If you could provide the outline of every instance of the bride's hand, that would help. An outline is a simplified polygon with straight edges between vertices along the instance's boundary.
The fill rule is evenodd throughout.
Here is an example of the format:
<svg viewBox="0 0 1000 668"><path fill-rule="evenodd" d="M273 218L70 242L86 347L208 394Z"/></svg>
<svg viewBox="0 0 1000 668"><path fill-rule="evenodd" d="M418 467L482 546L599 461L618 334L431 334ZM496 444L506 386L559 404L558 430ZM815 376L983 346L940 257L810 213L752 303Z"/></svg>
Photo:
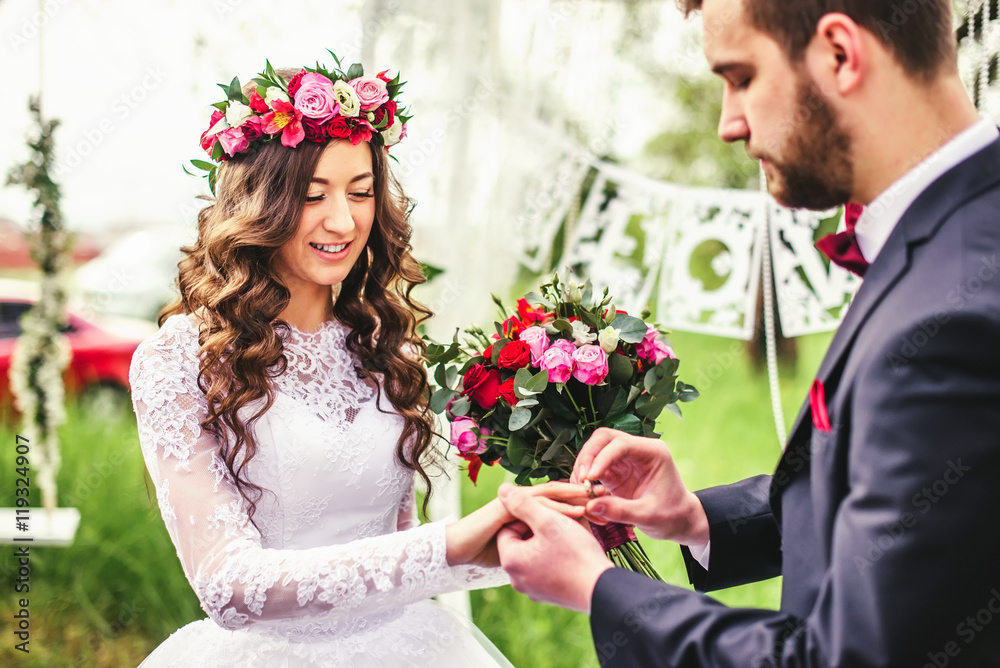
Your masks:
<svg viewBox="0 0 1000 668"><path fill-rule="evenodd" d="M497 498L480 508L446 527L446 557L449 565L471 564L486 567L498 567L499 561L495 538L498 531L507 524L515 521ZM546 506L577 520L583 517L585 505L591 498L583 485L561 482L552 482L526 488Z"/></svg>

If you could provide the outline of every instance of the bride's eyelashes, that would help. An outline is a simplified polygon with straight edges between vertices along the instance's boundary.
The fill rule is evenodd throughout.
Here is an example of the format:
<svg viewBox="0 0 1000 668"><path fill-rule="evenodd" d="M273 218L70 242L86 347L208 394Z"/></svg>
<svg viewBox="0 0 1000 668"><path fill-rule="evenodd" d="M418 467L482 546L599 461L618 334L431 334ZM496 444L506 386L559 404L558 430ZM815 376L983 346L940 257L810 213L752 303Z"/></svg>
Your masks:
<svg viewBox="0 0 1000 668"><path fill-rule="evenodd" d="M370 192L358 192L350 193L350 196L355 198L366 199L373 198L375 193L368 191ZM306 202L315 202L322 201L325 197L324 193L319 195L309 196L306 197Z"/></svg>

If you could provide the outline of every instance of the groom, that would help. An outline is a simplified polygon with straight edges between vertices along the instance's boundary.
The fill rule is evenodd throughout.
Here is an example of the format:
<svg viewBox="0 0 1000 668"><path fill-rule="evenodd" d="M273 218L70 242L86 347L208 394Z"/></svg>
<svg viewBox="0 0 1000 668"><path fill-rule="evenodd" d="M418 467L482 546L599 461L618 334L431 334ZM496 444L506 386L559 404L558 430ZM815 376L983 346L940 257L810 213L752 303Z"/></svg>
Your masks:
<svg viewBox="0 0 1000 668"><path fill-rule="evenodd" d="M888 666L905 668L1000 665L1000 143L996 126L978 116L958 77L950 0L688 0L685 9L702 11L706 57L725 85L719 135L726 142L744 141L749 155L761 161L772 196L787 206L823 209L853 201L867 206L854 227L827 246L843 263L848 259L865 280L832 343L774 474L690 493L662 442L602 429L583 447L574 472L576 480L600 480L609 494L588 502L588 518L631 522L653 537L680 542L694 592L612 567L586 529L507 485L500 490L505 507L521 521L498 534L498 550L515 588L535 599L590 613L595 646L603 666ZM729 608L700 593L780 575L784 576L780 611Z"/></svg>

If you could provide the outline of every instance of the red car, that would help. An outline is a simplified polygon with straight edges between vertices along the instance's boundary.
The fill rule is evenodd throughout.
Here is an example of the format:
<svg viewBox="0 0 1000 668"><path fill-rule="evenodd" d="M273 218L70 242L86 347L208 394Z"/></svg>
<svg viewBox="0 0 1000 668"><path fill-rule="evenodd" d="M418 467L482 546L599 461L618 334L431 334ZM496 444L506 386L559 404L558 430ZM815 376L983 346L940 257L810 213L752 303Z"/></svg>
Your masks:
<svg viewBox="0 0 1000 668"><path fill-rule="evenodd" d="M111 389L128 392L128 375L131 358L139 343L157 329L153 323L140 320L85 318L69 308L68 325L64 332L71 347L72 357L64 377L68 397L93 390ZM0 280L0 406L9 407L12 402L9 380L11 358L20 329L19 319L38 298L38 285L24 281Z"/></svg>

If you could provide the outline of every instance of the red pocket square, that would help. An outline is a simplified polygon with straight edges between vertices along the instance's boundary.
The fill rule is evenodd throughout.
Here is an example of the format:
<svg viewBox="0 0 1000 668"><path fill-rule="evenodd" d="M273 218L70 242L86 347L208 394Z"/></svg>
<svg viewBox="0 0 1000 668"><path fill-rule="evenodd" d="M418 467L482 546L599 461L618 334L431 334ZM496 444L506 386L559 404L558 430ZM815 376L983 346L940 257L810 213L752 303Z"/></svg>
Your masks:
<svg viewBox="0 0 1000 668"><path fill-rule="evenodd" d="M825 390L822 381L816 378L810 390L809 398L812 417L814 427L820 431L829 433L832 429L827 410L825 398Z"/></svg>

